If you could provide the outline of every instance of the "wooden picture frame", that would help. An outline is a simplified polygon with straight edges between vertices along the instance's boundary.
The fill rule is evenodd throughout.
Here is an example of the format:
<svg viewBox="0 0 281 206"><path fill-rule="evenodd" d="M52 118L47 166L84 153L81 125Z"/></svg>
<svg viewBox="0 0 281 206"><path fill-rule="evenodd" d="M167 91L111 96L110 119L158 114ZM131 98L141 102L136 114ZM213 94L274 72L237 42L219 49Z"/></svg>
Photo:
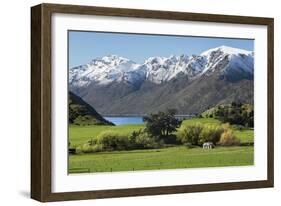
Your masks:
<svg viewBox="0 0 281 206"><path fill-rule="evenodd" d="M101 198L124 197L132 196L151 195L214 191L259 188L273 187L274 181L274 144L273 140L274 130L274 112L273 63L274 53L273 55L274 22L273 18L250 17L192 13L128 9L99 7L70 5L48 4L41 4L31 8L31 198L44 202L55 201L75 200ZM268 117L267 126L267 179L259 181L250 181L207 184L185 185L175 185L156 187L125 189L118 189L87 191L54 193L51 188L52 182L52 173L51 162L52 158L51 149L51 120L52 122L51 107L51 40L51 16L55 13L59 13L83 15L91 15L121 17L128 17L154 19L162 19L201 22L214 22L240 24L261 25L267 26L267 77L268 81L267 112Z"/></svg>

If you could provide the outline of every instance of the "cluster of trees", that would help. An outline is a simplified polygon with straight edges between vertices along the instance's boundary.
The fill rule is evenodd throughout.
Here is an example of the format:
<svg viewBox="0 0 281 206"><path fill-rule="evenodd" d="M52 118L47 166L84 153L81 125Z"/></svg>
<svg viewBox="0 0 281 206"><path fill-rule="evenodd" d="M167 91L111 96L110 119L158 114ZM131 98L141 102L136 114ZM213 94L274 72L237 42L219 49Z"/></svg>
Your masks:
<svg viewBox="0 0 281 206"><path fill-rule="evenodd" d="M101 133L95 138L92 139L87 143L76 148L76 152L79 153L81 152L86 153L108 151L135 150L133 149L153 149L160 148L164 147L167 143L166 137L162 136L157 137L153 136L145 129L140 129L139 131L135 131L129 135L121 134L117 132L113 131L105 131ZM188 125L184 126L181 130L178 136L171 136L177 140L172 144L178 144L185 145L189 147L196 146L202 146L206 142L211 142L215 145L228 146L233 146L240 145L240 141L234 134L229 124L224 124L220 126L216 125L205 125L198 123L199 124Z"/></svg>
<svg viewBox="0 0 281 206"><path fill-rule="evenodd" d="M253 105L233 102L231 104L227 105L221 105L214 109L213 112L206 116L216 118L225 123L235 124L240 125L242 125L246 127L254 127L254 110Z"/></svg>
<svg viewBox="0 0 281 206"><path fill-rule="evenodd" d="M235 136L229 124L224 124L220 126L214 125L205 125L201 124L197 123L199 124L189 125L185 126L181 131L179 137L182 144L189 146L201 146L206 142L211 142L215 145L230 146L238 145L240 144L240 140L236 137Z"/></svg>
<svg viewBox="0 0 281 206"><path fill-rule="evenodd" d="M148 115L144 117L145 128L138 131L134 131L130 134L123 134L113 131L105 131L99 134L99 135L83 145L76 148L76 153L80 151L85 153L90 152L113 151L122 150L145 149L149 149L160 148L168 144L178 144L190 146L201 146L206 142L211 142L215 145L230 146L241 144L239 140L234 134L229 123L218 125L209 125L197 123L197 124L183 126L181 130L176 134L177 129L181 126L182 121L178 120L175 116L177 110L169 109L169 110ZM222 121L238 124L246 123L250 125L250 123L245 120L249 121L250 112L241 105L232 104L231 107L222 107L215 111L216 118L222 118ZM240 117L245 117L241 121Z"/></svg>
<svg viewBox="0 0 281 206"><path fill-rule="evenodd" d="M133 131L130 135L122 134L112 131L105 131L99 134L97 137L93 138L87 143L77 148L78 152L80 151L85 153L90 152L111 151L122 150L145 149L160 148L167 144L176 144L180 143L175 134L173 134L181 125L182 121L178 120L175 116L177 110L171 109L164 112L160 112L151 114L144 117L145 128L138 131Z"/></svg>

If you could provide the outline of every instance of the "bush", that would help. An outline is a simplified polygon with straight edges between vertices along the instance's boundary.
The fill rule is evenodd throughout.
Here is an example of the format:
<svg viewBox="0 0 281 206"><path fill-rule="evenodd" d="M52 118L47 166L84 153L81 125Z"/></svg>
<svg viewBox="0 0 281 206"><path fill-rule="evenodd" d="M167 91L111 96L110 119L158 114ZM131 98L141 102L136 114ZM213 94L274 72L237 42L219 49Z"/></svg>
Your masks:
<svg viewBox="0 0 281 206"><path fill-rule="evenodd" d="M88 153L92 152L111 151L123 150L142 149L146 149L159 148L163 146L164 144L163 140L158 140L158 141L150 135L144 130L141 130L137 131L133 131L131 135L125 135L112 131L106 131L101 133L95 138L90 139L87 143L77 148L78 153Z"/></svg>
<svg viewBox="0 0 281 206"><path fill-rule="evenodd" d="M201 124L197 124L193 125L188 125L183 128L179 135L180 139L182 143L182 144L187 145L191 144L192 145L198 145L199 141L200 134L203 128L203 125Z"/></svg>
<svg viewBox="0 0 281 206"><path fill-rule="evenodd" d="M175 134L169 134L169 135L162 137L163 138L157 141L162 142L166 144L170 144L177 145L181 144L181 142Z"/></svg>
<svg viewBox="0 0 281 206"><path fill-rule="evenodd" d="M219 144L223 146L231 146L240 145L240 140L236 137L235 136L231 130L227 130L223 132L220 138Z"/></svg>
<svg viewBox="0 0 281 206"><path fill-rule="evenodd" d="M88 153L101 152L102 150L102 149L101 145L95 145L83 144L83 145L76 148L76 152L77 154L82 153Z"/></svg>
<svg viewBox="0 0 281 206"><path fill-rule="evenodd" d="M162 146L163 145L163 141L158 141L158 142L152 137L147 133L143 131L141 132L136 136L135 140L135 144L137 149L149 149L158 148Z"/></svg>
<svg viewBox="0 0 281 206"><path fill-rule="evenodd" d="M125 150L130 148L130 142L128 136L120 134L116 132L110 131L105 131L98 135L97 139L96 144L101 146L103 148L101 149L107 151L118 150Z"/></svg>
<svg viewBox="0 0 281 206"><path fill-rule="evenodd" d="M97 139L96 138L92 138L88 141L89 145L93 145L97 144Z"/></svg>
<svg viewBox="0 0 281 206"><path fill-rule="evenodd" d="M225 123L221 125L225 132L226 131L231 129L231 125L229 123Z"/></svg>
<svg viewBox="0 0 281 206"><path fill-rule="evenodd" d="M217 142L219 142L221 135L224 131L223 127L217 126L208 125L208 126L203 127L202 131L200 132L199 139L199 144L200 146L203 145L204 142L211 142L216 145Z"/></svg>

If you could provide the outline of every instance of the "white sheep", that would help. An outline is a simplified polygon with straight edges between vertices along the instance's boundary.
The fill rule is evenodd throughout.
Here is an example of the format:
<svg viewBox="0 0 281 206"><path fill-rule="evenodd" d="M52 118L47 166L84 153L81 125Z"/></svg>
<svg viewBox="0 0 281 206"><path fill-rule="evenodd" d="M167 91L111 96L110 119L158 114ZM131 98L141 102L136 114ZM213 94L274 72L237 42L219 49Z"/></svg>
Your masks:
<svg viewBox="0 0 281 206"><path fill-rule="evenodd" d="M203 149L213 149L215 147L213 143L211 142L205 142L203 145Z"/></svg>

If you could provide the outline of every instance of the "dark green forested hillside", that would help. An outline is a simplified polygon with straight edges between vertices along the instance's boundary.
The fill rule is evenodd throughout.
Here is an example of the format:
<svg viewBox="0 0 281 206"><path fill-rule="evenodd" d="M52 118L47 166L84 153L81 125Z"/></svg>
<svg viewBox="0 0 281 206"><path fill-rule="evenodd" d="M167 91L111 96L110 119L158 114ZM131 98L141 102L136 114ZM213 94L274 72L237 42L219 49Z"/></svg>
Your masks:
<svg viewBox="0 0 281 206"><path fill-rule="evenodd" d="M71 92L69 92L69 123L71 124L84 125L112 125L114 124L106 120L91 106L87 103L81 98Z"/></svg>
<svg viewBox="0 0 281 206"><path fill-rule="evenodd" d="M223 122L227 122L231 124L237 124L242 125L248 127L254 127L254 108L252 104L245 104L233 102L230 104L223 104L209 109L202 113L202 117L212 117L220 120Z"/></svg>

